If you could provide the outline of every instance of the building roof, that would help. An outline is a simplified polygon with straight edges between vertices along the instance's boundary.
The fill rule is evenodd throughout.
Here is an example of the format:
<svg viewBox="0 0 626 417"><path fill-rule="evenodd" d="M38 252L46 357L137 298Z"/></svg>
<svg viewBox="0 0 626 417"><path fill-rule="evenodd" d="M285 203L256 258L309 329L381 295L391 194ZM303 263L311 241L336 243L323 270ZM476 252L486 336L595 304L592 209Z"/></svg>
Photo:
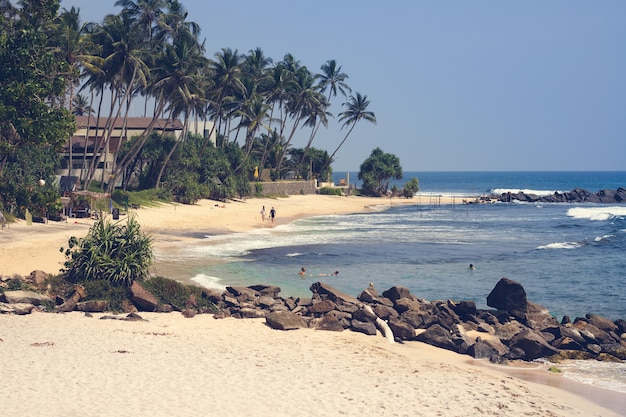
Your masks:
<svg viewBox="0 0 626 417"><path fill-rule="evenodd" d="M102 129L105 125L108 118L103 117L97 118L92 115L88 116L76 116L76 121L78 129L86 129L89 124L89 129L98 127ZM154 130L161 131L169 131L182 130L183 126L181 121L177 119L157 119ZM126 129L133 130L141 130L146 129L152 120L152 117L130 117L126 119L127 121ZM115 121L114 129L122 129L124 124L124 117L118 117Z"/></svg>

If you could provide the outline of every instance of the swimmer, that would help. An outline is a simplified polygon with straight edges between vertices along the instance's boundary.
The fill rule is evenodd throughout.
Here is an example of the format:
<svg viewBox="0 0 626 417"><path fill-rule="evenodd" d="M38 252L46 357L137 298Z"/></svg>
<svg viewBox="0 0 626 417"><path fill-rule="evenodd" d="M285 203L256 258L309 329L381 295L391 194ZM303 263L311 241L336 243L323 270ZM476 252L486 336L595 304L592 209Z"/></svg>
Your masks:
<svg viewBox="0 0 626 417"><path fill-rule="evenodd" d="M469 269L471 270L475 270L476 269L473 264L469 264Z"/></svg>

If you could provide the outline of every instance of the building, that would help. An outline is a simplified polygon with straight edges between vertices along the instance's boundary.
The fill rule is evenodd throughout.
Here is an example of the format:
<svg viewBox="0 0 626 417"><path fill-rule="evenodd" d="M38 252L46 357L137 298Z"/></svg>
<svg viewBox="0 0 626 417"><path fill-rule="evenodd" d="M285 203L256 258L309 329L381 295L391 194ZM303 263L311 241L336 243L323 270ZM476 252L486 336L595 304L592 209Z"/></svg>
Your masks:
<svg viewBox="0 0 626 417"><path fill-rule="evenodd" d="M77 130L64 147L62 155L61 167L57 172L57 176L74 176L80 178L81 182L86 178L88 168L94 159L98 157L94 179L107 181L114 169L115 156L124 142L145 132L152 120L150 117L130 117L125 120L123 117L118 117L113 126L105 129L108 118L97 118L93 116L76 116ZM182 133L183 125L180 120L158 119L153 128L153 132L173 136L178 140ZM212 122L190 122L189 132L208 136ZM110 131L108 146L104 146ZM210 139L215 143L215 132ZM72 167L70 171L70 158Z"/></svg>

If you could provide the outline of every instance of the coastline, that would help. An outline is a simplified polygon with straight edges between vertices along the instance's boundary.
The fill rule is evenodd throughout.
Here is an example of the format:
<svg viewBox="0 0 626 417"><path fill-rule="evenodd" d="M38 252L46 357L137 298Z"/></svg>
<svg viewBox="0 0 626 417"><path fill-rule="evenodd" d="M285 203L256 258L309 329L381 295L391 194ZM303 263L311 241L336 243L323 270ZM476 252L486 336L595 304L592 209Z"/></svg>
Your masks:
<svg viewBox="0 0 626 417"><path fill-rule="evenodd" d="M136 216L144 231L154 237L154 247L164 251L169 245L183 245L206 235L212 235L247 232L259 228L272 228L301 218L320 215L357 213L382 210L392 205L411 204L433 204L424 198L402 199L391 199L310 195L280 198L254 198L243 201L234 201L223 204L208 200L202 200L197 204L189 206L170 204L133 210L132 214ZM7 275L17 274L28 275L32 270L40 269L54 274L61 266L64 259L58 248L67 246L69 236L84 237L94 221L79 219L65 223L34 224L27 227L24 222L10 225L8 229L0 231L0 274ZM556 395L560 400L574 393L577 400L588 401L593 399L594 395L582 389L573 389L570 383L578 388L582 385L557 377L551 381L538 380L541 384L558 388ZM273 226L269 220L261 221L260 210L264 204L267 212L273 205L279 213ZM438 199L437 204L460 203L460 198L444 197ZM618 404L612 410L618 410L626 401L626 395L621 394L612 399ZM230 331L234 339L239 340L242 328L236 323ZM569 413L556 415L608 415L604 411L591 414L581 414ZM305 342L297 338L291 342L299 345ZM508 373L506 369L496 370L500 375ZM435 359L447 364L448 358ZM446 372L440 378L449 378ZM509 409L508 415L516 414ZM0 337L7 341L6 334ZM175 327L182 324L176 321Z"/></svg>

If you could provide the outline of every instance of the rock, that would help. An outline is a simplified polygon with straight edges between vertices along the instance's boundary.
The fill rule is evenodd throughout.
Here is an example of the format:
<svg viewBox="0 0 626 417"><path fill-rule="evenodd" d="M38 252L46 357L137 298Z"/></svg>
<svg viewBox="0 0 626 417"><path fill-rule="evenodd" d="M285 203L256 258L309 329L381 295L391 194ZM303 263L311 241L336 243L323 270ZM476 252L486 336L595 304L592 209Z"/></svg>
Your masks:
<svg viewBox="0 0 626 417"><path fill-rule="evenodd" d="M144 288L139 282L135 281L134 280L130 288L132 302L136 305L139 310L152 312L157 310L158 301L155 296Z"/></svg>
<svg viewBox="0 0 626 417"><path fill-rule="evenodd" d="M487 305L496 309L505 311L518 318L526 319L527 301L526 293L521 284L505 277L503 277L498 282L494 288L487 297Z"/></svg>
<svg viewBox="0 0 626 417"><path fill-rule="evenodd" d="M6 291L0 294L0 300L12 304L30 304L38 306L44 303L53 303L53 300L51 298L33 291L19 290L14 291Z"/></svg>
<svg viewBox="0 0 626 417"><path fill-rule="evenodd" d="M307 326L305 322L302 317L292 313L284 311L285 312L280 312L270 313L265 316L266 323L270 328L278 330L292 330L300 328L306 328Z"/></svg>
<svg viewBox="0 0 626 417"><path fill-rule="evenodd" d="M407 298L411 295L409 289L405 287L399 286L395 286L383 292L383 296L389 299L394 302L402 298Z"/></svg>
<svg viewBox="0 0 626 417"><path fill-rule="evenodd" d="M341 332L345 329L344 328L340 321L336 316L331 315L327 315L318 319L314 319L311 323L313 327L317 330L321 330Z"/></svg>
<svg viewBox="0 0 626 417"><path fill-rule="evenodd" d="M618 326L614 322L609 319L605 317L593 314L586 314L586 321L591 324L603 331L608 333L611 332L618 332L619 330Z"/></svg>
<svg viewBox="0 0 626 417"><path fill-rule="evenodd" d="M550 356L558 352L558 350L550 345L537 333L528 329L520 332L512 337L509 343L510 354L513 355L510 359L522 359L526 361L531 361L540 358Z"/></svg>
<svg viewBox="0 0 626 417"><path fill-rule="evenodd" d="M328 299L337 303L337 304L341 303L358 304L358 300L354 297L340 291L327 284L321 282L317 282L311 285L310 289L314 294L318 294L322 299Z"/></svg>
<svg viewBox="0 0 626 417"><path fill-rule="evenodd" d="M422 333L418 334L416 340L438 347L449 350L456 351L457 349L456 343L453 341L451 332L438 324L434 324L427 329Z"/></svg>
<svg viewBox="0 0 626 417"><path fill-rule="evenodd" d="M416 336L415 328L405 321L400 318L391 318L387 323L393 334L395 338L399 338L401 340L415 340Z"/></svg>
<svg viewBox="0 0 626 417"><path fill-rule="evenodd" d="M36 270L31 272L27 279L27 281L32 283L33 284L38 288L43 288L45 285L48 278L49 278L49 274L43 271L39 270Z"/></svg>
<svg viewBox="0 0 626 417"><path fill-rule="evenodd" d="M105 312L108 308L108 302L105 300L89 300L91 301L79 302L75 304L75 310L86 312Z"/></svg>
<svg viewBox="0 0 626 417"><path fill-rule="evenodd" d="M329 300L322 300L324 301L315 302L310 306L308 308L309 313L315 314L326 313L335 309L336 305L333 301Z"/></svg>
<svg viewBox="0 0 626 417"><path fill-rule="evenodd" d="M377 333L376 327L374 323L370 321L352 320L350 326L350 330L366 334L366 335L375 336Z"/></svg>
<svg viewBox="0 0 626 417"><path fill-rule="evenodd" d="M27 303L8 303L0 302L0 314L8 314L23 315L30 314L35 307L33 304Z"/></svg>
<svg viewBox="0 0 626 417"><path fill-rule="evenodd" d="M420 302L410 297L403 297L394 301L394 307L398 313L402 314L403 313L410 310L414 310L419 311L421 306Z"/></svg>
<svg viewBox="0 0 626 417"><path fill-rule="evenodd" d="M248 287L249 288L262 295L274 298L276 298L281 291L281 288L277 286L265 285L253 285Z"/></svg>
<svg viewBox="0 0 626 417"><path fill-rule="evenodd" d="M196 316L196 310L194 309L186 309L181 312L181 313L183 317L188 318L192 318Z"/></svg>

